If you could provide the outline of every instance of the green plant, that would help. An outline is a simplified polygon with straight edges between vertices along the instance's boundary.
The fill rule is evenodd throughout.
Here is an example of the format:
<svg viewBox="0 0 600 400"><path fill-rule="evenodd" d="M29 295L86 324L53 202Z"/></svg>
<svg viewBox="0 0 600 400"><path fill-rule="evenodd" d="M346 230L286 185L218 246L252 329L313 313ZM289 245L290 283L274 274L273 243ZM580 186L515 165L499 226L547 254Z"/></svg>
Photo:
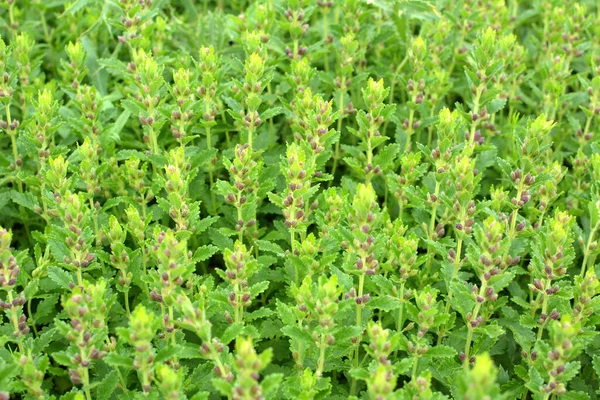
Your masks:
<svg viewBox="0 0 600 400"><path fill-rule="evenodd" d="M600 11L595 0L511 0L343 0L191 1L5 0L0 7L0 398L71 399L161 398L176 399L600 399L600 263L600 56Z"/></svg>

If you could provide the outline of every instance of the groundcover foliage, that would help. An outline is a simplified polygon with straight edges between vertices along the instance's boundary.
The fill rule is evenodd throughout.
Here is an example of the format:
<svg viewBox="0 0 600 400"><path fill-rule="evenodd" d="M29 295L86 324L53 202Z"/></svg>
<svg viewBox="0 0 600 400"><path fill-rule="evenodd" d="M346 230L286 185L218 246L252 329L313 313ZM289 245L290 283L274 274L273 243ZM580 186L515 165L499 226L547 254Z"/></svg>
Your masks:
<svg viewBox="0 0 600 400"><path fill-rule="evenodd" d="M600 287L597 262L600 221L600 23L596 1L534 0L529 1L311 0L219 1L167 0L3 0L1 12L0 73L0 323L0 398L345 399L598 399L600 377Z"/></svg>

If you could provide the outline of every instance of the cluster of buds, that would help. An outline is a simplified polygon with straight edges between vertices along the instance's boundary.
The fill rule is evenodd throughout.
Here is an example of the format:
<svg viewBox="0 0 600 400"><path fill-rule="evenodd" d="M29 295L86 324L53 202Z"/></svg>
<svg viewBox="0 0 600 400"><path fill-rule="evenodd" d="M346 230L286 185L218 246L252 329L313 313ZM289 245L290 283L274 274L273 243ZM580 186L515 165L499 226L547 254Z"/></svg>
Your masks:
<svg viewBox="0 0 600 400"><path fill-rule="evenodd" d="M191 164L186 160L184 147L181 146L169 152L168 163L165 167L165 189L167 193L167 199L170 206L169 211L169 215L176 223L177 230L190 230L190 224L194 222L194 216L191 209L193 205L188 204L188 189L190 177L194 175L191 171Z"/></svg>
<svg viewBox="0 0 600 400"><path fill-rule="evenodd" d="M406 81L406 89L409 99L406 103L408 107L408 116L403 119L401 126L406 135L406 141L405 148L407 154L410 151L412 138L415 132L421 125L421 121L416 118L417 111L422 108L425 97L426 82L428 70L424 68L428 57L428 51L426 42L421 36L417 36L411 43L409 51L409 58L411 61L412 73L411 78Z"/></svg>
<svg viewBox="0 0 600 400"><path fill-rule="evenodd" d="M320 350L320 356L317 363L317 370L316 374L319 378L324 371L326 356L326 349L335 343L335 338L333 334L335 327L335 315L338 313L339 307L338 303L341 289L338 285L338 280L336 275L332 275L329 279L323 275L319 276L316 299L314 303L314 312L319 325L313 332L313 339L316 345Z"/></svg>
<svg viewBox="0 0 600 400"><path fill-rule="evenodd" d="M248 399L250 398L260 400L264 399L263 389L259 381L260 377L260 372L267 367L271 360L272 356L272 350L268 350L259 355L257 354L251 339L249 338L238 337L235 344L235 359L234 366L236 378L232 385L231 399L236 400Z"/></svg>
<svg viewBox="0 0 600 400"><path fill-rule="evenodd" d="M165 399L170 399L174 400L182 398L183 393L183 375L181 370L177 371L170 367L164 364L159 364L156 368L156 379L158 388Z"/></svg>
<svg viewBox="0 0 600 400"><path fill-rule="evenodd" d="M7 296L5 300L0 300L0 308L5 310L9 316L13 326L13 335L17 340L31 331L27 325L27 319L22 311L22 307L26 300L23 292L15 297L14 290L18 280L21 268L17 265L17 261L11 250L12 232L0 227L0 290L7 291Z"/></svg>
<svg viewBox="0 0 600 400"><path fill-rule="evenodd" d="M16 83L17 78L14 74L9 71L8 64L11 60L12 46L6 46L5 42L0 38L0 99L3 104L9 103L12 98L17 82Z"/></svg>
<svg viewBox="0 0 600 400"><path fill-rule="evenodd" d="M242 238L247 229L256 226L256 211L253 205L257 201L257 195L259 176L263 168L263 164L262 160L256 160L253 152L249 144L239 144L235 147L233 160L224 159L223 162L230 175L230 183L222 182L218 188L222 188L221 193L225 198L226 202L233 205L237 210L237 220L235 228L239 233L240 238Z"/></svg>
<svg viewBox="0 0 600 400"><path fill-rule="evenodd" d="M46 398L42 387L48 362L47 356L33 356L29 350L28 354L15 355L19 367L21 371L20 375L22 382L27 389L27 393L33 398L38 400L42 400Z"/></svg>
<svg viewBox="0 0 600 400"><path fill-rule="evenodd" d="M382 167L375 164L373 151L384 143L388 138L380 133L380 128L390 117L394 107L384 104L390 90L384 87L383 79L376 81L370 78L366 88L361 89L367 110L367 111L360 110L357 115L357 121L360 129L355 133L361 141L364 161L360 175L368 182L375 176L381 175L382 171Z"/></svg>
<svg viewBox="0 0 600 400"><path fill-rule="evenodd" d="M193 124L194 112L194 97L191 91L191 73L189 69L180 68L173 73L173 83L170 88L171 92L176 104L171 112L170 120L171 124L171 131L174 137L180 144L184 144L183 140L187 135Z"/></svg>
<svg viewBox="0 0 600 400"><path fill-rule="evenodd" d="M172 307L176 301L176 297L178 290L189 277L193 271L194 267L190 260L192 257L192 252L188 250L186 239L178 239L172 230L156 232L156 242L152 250L157 258L157 270L154 276L155 286L160 298L167 306ZM164 328L167 333L171 333L175 330L174 320L172 320L172 315L165 315L163 321Z"/></svg>
<svg viewBox="0 0 600 400"><path fill-rule="evenodd" d="M575 277L574 297L573 315L575 322L581 323L583 327L590 319L590 317L599 311L598 307L600 303L598 302L600 291L600 283L594 270L588 270L584 276L579 275Z"/></svg>
<svg viewBox="0 0 600 400"><path fill-rule="evenodd" d="M571 161L572 167L570 171L574 178L571 184L572 186L568 200L568 204L570 208L576 208L579 204L579 197L580 197L589 190L591 184L588 176L588 167L590 163L590 159L581 148L573 156L570 161Z"/></svg>
<svg viewBox="0 0 600 400"><path fill-rule="evenodd" d="M302 241L299 246L295 249L297 254L296 254L307 268L308 275L311 276L323 273L330 267L330 263L335 259L336 255L334 254L321 254L322 250L321 246L322 242L322 238L317 238L313 233L309 233Z"/></svg>
<svg viewBox="0 0 600 400"><path fill-rule="evenodd" d="M119 0L118 4L122 10L123 14L119 22L124 33L118 37L119 41L122 43L127 43L132 40L141 38L144 25L144 22L153 14L151 9L153 1L151 0Z"/></svg>
<svg viewBox="0 0 600 400"><path fill-rule="evenodd" d="M77 92L78 93L82 82L88 72L88 70L85 64L87 54L83 48L81 42L74 42L76 43L69 42L65 48L69 61L61 60L61 71L64 80L68 86L67 87Z"/></svg>
<svg viewBox="0 0 600 400"><path fill-rule="evenodd" d="M477 272L482 282L489 281L492 277L500 274L506 267L514 265L521 260L517 257L507 256L503 259L508 241L503 240L503 225L493 217L488 217L483 222L481 226L477 226L475 237L477 245L477 254L479 254L479 258L472 261Z"/></svg>
<svg viewBox="0 0 600 400"><path fill-rule="evenodd" d="M233 250L228 249L224 250L223 255L226 267L226 271L220 275L232 286L232 290L229 294L229 303L235 311L235 322L243 322L243 311L245 307L249 307L252 303L248 282L252 275L257 272L258 264L251 255L251 250L247 248L242 242L237 241L234 246Z"/></svg>
<svg viewBox="0 0 600 400"><path fill-rule="evenodd" d="M268 43L270 39L270 32L273 28L274 23L278 23L282 21L277 20L277 9L264 4L255 7L247 9L241 14L234 19L238 26L238 30L241 37L241 43L246 55L256 52L266 55L268 49L264 45Z"/></svg>
<svg viewBox="0 0 600 400"><path fill-rule="evenodd" d="M64 226L63 230L66 235L65 243L70 250L70 256L65 255L63 260L67 265L71 265L77 272L78 278L78 282L81 286L81 269L89 266L95 259L95 255L91 252L92 248L91 244L92 236L87 227L90 213L87 207L83 194L74 194L67 191L66 200L63 204L65 207L61 210Z"/></svg>
<svg viewBox="0 0 600 400"><path fill-rule="evenodd" d="M542 301L542 306L541 315L539 320L540 330L546 325L549 320L560 318L560 314L555 310L548 314L546 309L549 298L557 293L560 289L559 284L552 282L565 277L567 271L567 267L574 258L573 239L573 231L574 219L565 212L558 211L555 215L544 224L543 231L539 236L539 239L534 246L535 250L531 267L534 280L530 287L533 292L537 292L539 301Z"/></svg>
<svg viewBox="0 0 600 400"><path fill-rule="evenodd" d="M15 39L12 45L13 47L13 54L12 54L15 64L15 68L19 81L21 89L21 94L18 100L19 100L20 104L24 104L26 100L30 99L30 93L26 93L26 91L31 90L30 80L32 71L35 66L31 62L35 60L32 56L32 52L36 43L35 39L26 33L20 33Z"/></svg>
<svg viewBox="0 0 600 400"><path fill-rule="evenodd" d="M540 213L540 217L533 227L537 228L541 228L543 217L551 204L559 197L558 188L567 171L560 163L556 162L547 168L547 172L551 178L542 183L538 190L538 199L539 197L538 210Z"/></svg>
<svg viewBox="0 0 600 400"><path fill-rule="evenodd" d="M356 39L356 35L352 33L346 33L340 40L341 47L339 50L339 59L340 61L338 74L334 80L334 84L338 90L344 93L348 91L352 83L352 79L351 78L354 71L354 65L357 59L359 48L359 44Z"/></svg>
<svg viewBox="0 0 600 400"><path fill-rule="evenodd" d="M390 248L390 259L388 263L390 264L394 271L399 272L400 279L404 282L410 277L415 275L418 271L413 268L417 260L417 253L419 240L415 233L406 234L406 227L402 225L399 219L396 219L393 223L393 230L388 240L387 248Z"/></svg>
<svg viewBox="0 0 600 400"><path fill-rule="evenodd" d="M147 171L147 164L140 161L140 159L132 156L121 165L121 171L125 181L133 191L132 199L143 207L144 207L155 197L146 179Z"/></svg>
<svg viewBox="0 0 600 400"><path fill-rule="evenodd" d="M128 64L127 69L130 74L137 89L135 96L140 108L139 120L144 130L144 142L148 143L151 153L157 153L159 150L157 138L157 130L153 125L160 126L160 115L158 107L165 98L163 94L165 88L165 84L163 76L163 68L152 56L141 49L134 49L132 55L133 61Z"/></svg>
<svg viewBox="0 0 600 400"><path fill-rule="evenodd" d="M592 126L593 120L597 118L600 113L600 76L595 76L590 83L587 92L589 102L587 107L581 107L586 116L586 123L583 129L579 128L576 132L576 137L580 144L580 148L582 148L594 138L594 132L589 128Z"/></svg>
<svg viewBox="0 0 600 400"><path fill-rule="evenodd" d="M58 324L59 330L71 344L70 350L72 367L69 372L69 376L74 384L82 384L85 388L89 383L89 369L92 361L102 359L107 353L103 350L103 344L107 337L106 319L110 304L107 300L107 285L105 279L101 279L95 284L84 281L83 285L74 287L70 295L63 297L62 305L70 320L68 324L64 322Z"/></svg>
<svg viewBox="0 0 600 400"><path fill-rule="evenodd" d="M204 123L214 122L216 116L219 110L222 106L217 95L220 83L220 78L219 74L221 61L219 56L215 52L214 48L211 46L209 47L201 47L199 54L199 60L197 64L200 74L200 79L196 90L198 97L202 99L203 107L203 117Z"/></svg>
<svg viewBox="0 0 600 400"><path fill-rule="evenodd" d="M523 172L519 169L516 169L509 174L511 181L513 181L515 186L520 186L522 189L519 194L519 198L515 197L511 198L511 203L515 206L521 208L530 201L530 193L528 189L535 183L535 177L528 173L527 175L523 176Z"/></svg>
<svg viewBox="0 0 600 400"><path fill-rule="evenodd" d="M501 91L499 97L507 99L512 104L518 104L521 98L517 91L521 86L523 81L524 73L527 69L526 59L527 55L525 48L517 42L517 38L512 34L508 34L499 38L496 50L496 58L504 61L504 67L498 75L493 76L490 80L495 86L496 89ZM501 132L494 126L494 119L495 115L492 115L491 120L481 125L488 129L493 133L497 134Z"/></svg>
<svg viewBox="0 0 600 400"><path fill-rule="evenodd" d="M367 380L367 389L372 399L381 400L388 398L395 390L397 378L393 371L391 363L388 358L395 349L394 341L390 339L390 330L382 328L381 322L376 322L370 321L367 330L370 345L365 346L367 353L378 363Z"/></svg>
<svg viewBox="0 0 600 400"><path fill-rule="evenodd" d="M101 151L99 147L96 147L92 141L87 136L78 148L81 161L79 167L79 175L85 183L88 194L91 198L100 193L101 189L99 184L102 176L98 176L98 168L100 163L99 156Z"/></svg>
<svg viewBox="0 0 600 400"><path fill-rule="evenodd" d="M155 358L156 352L152 345L156 330L159 322L153 313L148 313L144 306L140 305L132 312L129 321L128 335L122 337L135 349L133 364L142 385L142 389L144 393L150 392L155 375L153 362Z"/></svg>
<svg viewBox="0 0 600 400"><path fill-rule="evenodd" d="M566 274L567 268L573 257L573 232L574 218L570 216L567 212L558 211L545 225L544 236L539 235L540 240L537 245L539 249L540 253L539 265L537 265L538 273L537 275L540 279L548 281L559 279Z"/></svg>
<svg viewBox="0 0 600 400"><path fill-rule="evenodd" d="M233 381L233 376L228 365L222 363L220 359L226 347L218 338L212 336L211 332L212 324L206 314L206 308L208 300L208 294L213 287L206 284L199 285L199 290L194 304L185 293L180 293L177 298L176 305L182 316L177 322L178 326L193 331L202 340L202 344L199 350L203 357L213 361L216 365L214 371L217 376L228 382Z"/></svg>
<svg viewBox="0 0 600 400"><path fill-rule="evenodd" d="M145 239L146 222L141 218L137 209L131 204L125 211L126 219L127 223L126 228L134 239L138 246L143 247Z"/></svg>
<svg viewBox="0 0 600 400"><path fill-rule="evenodd" d="M436 297L437 295L437 290L427 287L422 290L417 292L415 295L416 304L419 311L417 315L417 323L419 327L417 334L417 341L425 345L424 337L429 330L436 325L436 317L438 317L439 311Z"/></svg>
<svg viewBox="0 0 600 400"><path fill-rule="evenodd" d="M306 276L299 287L295 283L291 287L291 293L295 301L296 305L292 310L300 328L308 332L311 330L311 323L315 318L314 307L315 301L313 291L314 286L311 276ZM303 350L304 343L296 340L292 340L292 355L298 372L302 371L304 361L305 353Z"/></svg>
<svg viewBox="0 0 600 400"><path fill-rule="evenodd" d="M294 45L293 49L286 47L285 52L290 59L298 59L307 54L308 49L305 47L299 44L300 39L307 34L309 26L306 22L307 15L302 7L302 2L296 1L288 2L288 8L285 10L284 15L285 19L284 26L288 30Z"/></svg>
<svg viewBox="0 0 600 400"><path fill-rule="evenodd" d="M544 346L549 350L545 357L538 357L541 370L545 371L547 378L547 382L539 388L542 393L560 395L566 393L566 376L565 372L569 361L575 359L581 352L582 348L577 337L580 333L581 324L572 322L570 315L565 315L558 321L554 321L550 326L550 334L551 342L550 346Z"/></svg>
<svg viewBox="0 0 600 400"><path fill-rule="evenodd" d="M579 57L583 54L583 50L578 48L584 39L583 38L582 31L587 24L586 19L589 15L589 11L585 5L578 3L568 10L559 4L552 7L545 7L543 15L544 23L548 25L546 30L547 35L544 41L544 48L545 52L544 56L549 57L558 54L565 57L572 58Z"/></svg>
<svg viewBox="0 0 600 400"><path fill-rule="evenodd" d="M326 101L319 95L314 95L308 87L305 91L298 93L294 102L294 114L299 117L292 120L292 128L295 134L296 139L304 144L309 153L312 164L316 164L317 169L321 169L326 159L319 157L322 153L332 145L335 138L335 130L328 128L337 119L337 115L332 111L332 101Z"/></svg>
<svg viewBox="0 0 600 400"><path fill-rule="evenodd" d="M407 192L413 186L423 173L423 165L420 152L412 152L402 154L399 159L400 169L399 175L391 171L386 176L388 186L390 191L396 199L399 209L399 215L401 219L403 209L409 202ZM434 200L432 197L431 199L432 203ZM435 202L439 199L435 198Z"/></svg>
<svg viewBox="0 0 600 400"><path fill-rule="evenodd" d="M286 156L281 166L281 170L286 179L286 188L279 201L281 209L282 207L286 227L292 231L304 231L308 225L308 218L306 204L310 200L310 196L314 190L311 190L311 176L313 171L312 166L307 165L307 159L305 151L298 144L292 143L287 146Z"/></svg>
<svg viewBox="0 0 600 400"><path fill-rule="evenodd" d="M325 211L320 219L321 233L321 237L329 237L329 228L332 226L337 226L341 220L343 209L344 199L335 188L330 188L323 192L323 196L326 207Z"/></svg>
<svg viewBox="0 0 600 400"><path fill-rule="evenodd" d="M270 79L269 71L265 64L265 59L258 53L256 52L251 54L246 58L244 66L244 83L235 80L231 88L234 97L241 105L239 112L232 114L247 136L246 142L253 148L253 134L262 123L258 110L262 103L262 94Z"/></svg>
<svg viewBox="0 0 600 400"><path fill-rule="evenodd" d="M498 399L502 398L500 388L496 381L497 379L498 370L494 365L489 353L484 353L477 356L471 369L468 369L465 377L464 396L465 400L473 400L486 398L489 399Z"/></svg>
<svg viewBox="0 0 600 400"><path fill-rule="evenodd" d="M474 215L476 211L475 204L473 200L478 191L479 187L480 176L475 168L475 159L467 154L463 154L455 159L451 167L451 174L455 189L455 200L453 205L453 209L457 215L457 220L454 227L457 232L457 236L469 235L472 233L474 222Z"/></svg>
<svg viewBox="0 0 600 400"><path fill-rule="evenodd" d="M296 60L292 60L291 63L290 72L286 76L290 84L293 89L293 93L300 94L304 92L309 86L310 82L314 76L316 71L315 69L311 67L309 62L307 58L303 58Z"/></svg>
<svg viewBox="0 0 600 400"><path fill-rule="evenodd" d="M352 210L348 217L353 236L353 249L357 256L355 266L356 271L360 274L375 275L380 263L376 260L373 246L375 242L375 237L380 221L375 191L371 185L360 184L357 189L355 196L352 203Z"/></svg>
<svg viewBox="0 0 600 400"><path fill-rule="evenodd" d="M131 272L127 272L127 268L130 260L127 249L124 244L127 234L123 229L114 215L110 215L108 228L106 231L106 235L110 243L111 252L110 259L111 263L119 272L119 276L117 280L119 288L127 293L129 287L131 283L133 276Z"/></svg>
<svg viewBox="0 0 600 400"><path fill-rule="evenodd" d="M41 170L45 159L49 157L50 153L49 148L53 140L54 134L60 126L58 119L58 111L59 107L58 102L54 100L54 94L52 90L48 88L44 88L44 90L38 92L37 102L35 104L36 111L33 117L33 122L28 129L31 137L31 142L33 142L38 150L38 155Z"/></svg>
<svg viewBox="0 0 600 400"><path fill-rule="evenodd" d="M102 100L99 96L95 87L95 86L82 85L78 90L76 98L79 109L81 114L81 118L78 124L82 132L85 132L85 137L91 140L94 148L96 148L100 153L101 149L98 137L102 129L100 121L102 106Z"/></svg>
<svg viewBox="0 0 600 400"><path fill-rule="evenodd" d="M495 96L485 95L489 88L492 88L491 83L496 79L502 68L499 68L502 59L496 59L498 52L502 53L502 40L498 38L498 32L489 27L481 33L477 39L469 60L469 65L465 70L469 87L473 96L472 100L473 104L470 114L470 130L466 133L466 138L469 144L482 144L484 140L479 126L484 125L488 127L494 128L493 123L488 121L492 118L488 112L486 107L495 99Z"/></svg>

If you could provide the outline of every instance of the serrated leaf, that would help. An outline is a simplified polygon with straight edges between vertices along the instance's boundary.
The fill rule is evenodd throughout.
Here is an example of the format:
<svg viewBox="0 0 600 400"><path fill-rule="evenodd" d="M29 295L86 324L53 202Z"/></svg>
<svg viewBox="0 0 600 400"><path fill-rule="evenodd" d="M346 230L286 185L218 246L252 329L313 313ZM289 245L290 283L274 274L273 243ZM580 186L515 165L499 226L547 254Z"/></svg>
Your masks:
<svg viewBox="0 0 600 400"><path fill-rule="evenodd" d="M54 266L50 266L48 269L48 277L62 289L70 290L70 283L74 283L73 279L71 274L58 267Z"/></svg>
<svg viewBox="0 0 600 400"><path fill-rule="evenodd" d="M424 355L424 357L431 358L449 358L453 357L457 355L457 351L453 348L449 346L441 345L437 345L430 348Z"/></svg>

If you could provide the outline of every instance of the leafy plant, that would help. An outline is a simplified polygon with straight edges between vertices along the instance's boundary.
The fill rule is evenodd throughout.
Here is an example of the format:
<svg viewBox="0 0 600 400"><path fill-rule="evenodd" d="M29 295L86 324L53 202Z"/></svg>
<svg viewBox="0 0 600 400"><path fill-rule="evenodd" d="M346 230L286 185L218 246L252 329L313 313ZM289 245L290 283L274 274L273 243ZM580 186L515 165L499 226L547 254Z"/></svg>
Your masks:
<svg viewBox="0 0 600 400"><path fill-rule="evenodd" d="M247 1L85 0L63 1L5 0L0 9L0 399L221 399L600 399L600 263L600 57L600 12L596 1L292 0Z"/></svg>

